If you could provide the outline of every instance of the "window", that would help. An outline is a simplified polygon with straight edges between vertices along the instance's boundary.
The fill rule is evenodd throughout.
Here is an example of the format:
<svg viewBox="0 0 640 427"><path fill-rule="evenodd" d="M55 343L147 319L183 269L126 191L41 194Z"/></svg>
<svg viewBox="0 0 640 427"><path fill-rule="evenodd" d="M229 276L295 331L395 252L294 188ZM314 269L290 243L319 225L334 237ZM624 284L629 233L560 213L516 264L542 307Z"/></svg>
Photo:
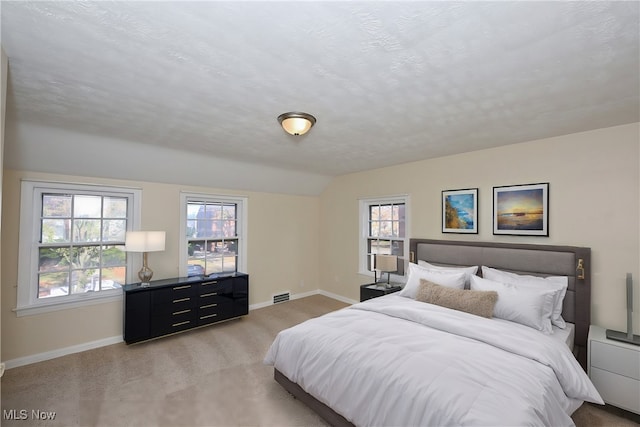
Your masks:
<svg viewBox="0 0 640 427"><path fill-rule="evenodd" d="M182 223L182 246L181 275L192 276L233 273L239 271L245 271L246 246L244 232L246 228L246 198L192 194L182 193L183 214Z"/></svg>
<svg viewBox="0 0 640 427"><path fill-rule="evenodd" d="M85 303L90 300L101 300L105 297L121 297L121 288L128 280L129 267L126 253L121 250L124 246L126 231L132 228L137 217L138 190L99 186L23 181L22 186L18 302L18 314L28 314L32 310L39 312L63 305Z"/></svg>
<svg viewBox="0 0 640 427"><path fill-rule="evenodd" d="M408 196L398 196L381 198L365 199L360 199L360 220L361 230L360 253L360 273L365 274L373 274L374 258L376 254L394 255L398 256L398 269L395 274L399 276L404 276L406 255L408 251L408 220L407 209L409 202Z"/></svg>

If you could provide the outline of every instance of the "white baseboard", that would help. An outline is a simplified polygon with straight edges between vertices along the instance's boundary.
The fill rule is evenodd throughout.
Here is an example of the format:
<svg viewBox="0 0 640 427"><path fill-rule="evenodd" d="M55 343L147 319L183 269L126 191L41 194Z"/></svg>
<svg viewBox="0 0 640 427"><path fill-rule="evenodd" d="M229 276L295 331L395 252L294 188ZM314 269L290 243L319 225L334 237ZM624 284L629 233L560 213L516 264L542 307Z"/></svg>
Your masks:
<svg viewBox="0 0 640 427"><path fill-rule="evenodd" d="M123 338L121 335L67 347L46 352L22 357L10 360L4 362L6 369L11 369L17 367L44 361L67 355L76 353L123 342Z"/></svg>
<svg viewBox="0 0 640 427"><path fill-rule="evenodd" d="M315 290L302 293L294 294L290 294L290 300L298 299L314 295L322 295L330 298L335 299L348 304L354 304L358 302L341 296L333 293L320 290ZM274 305L272 301L267 301L263 302L250 305L249 310L253 310L269 306Z"/></svg>
<svg viewBox="0 0 640 427"><path fill-rule="evenodd" d="M116 336L89 342L46 352L22 357L6 361L4 363L6 369L10 369L21 366L27 365L52 359L63 356L123 342L123 336ZM290 300L298 299L318 294L350 304L354 304L358 302L339 295L321 290L312 291L290 295ZM269 306L275 304L271 301L264 302L250 305L249 310L253 310Z"/></svg>
<svg viewBox="0 0 640 427"><path fill-rule="evenodd" d="M322 290L317 291L321 295L323 295L336 300L349 304L354 305L352 304L357 304L359 301L354 300L329 292Z"/></svg>

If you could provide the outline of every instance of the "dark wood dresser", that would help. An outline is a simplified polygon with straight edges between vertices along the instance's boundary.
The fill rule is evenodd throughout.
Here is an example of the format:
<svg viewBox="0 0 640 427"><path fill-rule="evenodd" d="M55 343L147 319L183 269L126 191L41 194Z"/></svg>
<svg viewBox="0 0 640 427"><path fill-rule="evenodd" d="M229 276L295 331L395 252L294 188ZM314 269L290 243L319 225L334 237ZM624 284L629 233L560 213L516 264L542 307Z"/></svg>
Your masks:
<svg viewBox="0 0 640 427"><path fill-rule="evenodd" d="M149 285L144 287L139 283L124 285L124 341L129 344L199 327L248 314L249 275L242 273L204 277L186 277L151 281Z"/></svg>

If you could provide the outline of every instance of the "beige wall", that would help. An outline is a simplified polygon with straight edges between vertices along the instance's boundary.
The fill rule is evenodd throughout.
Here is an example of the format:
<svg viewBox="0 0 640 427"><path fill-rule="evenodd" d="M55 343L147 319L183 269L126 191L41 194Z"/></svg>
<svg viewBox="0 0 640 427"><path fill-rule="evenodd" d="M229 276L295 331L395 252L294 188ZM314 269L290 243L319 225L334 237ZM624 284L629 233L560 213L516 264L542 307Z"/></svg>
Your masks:
<svg viewBox="0 0 640 427"><path fill-rule="evenodd" d="M122 302L107 303L37 315L17 317L13 311L16 299L20 180L24 178L123 185L142 189L142 215L141 228L147 230L158 229L167 231L166 251L149 254L149 263L156 279L178 276L180 195L181 191L248 196L248 272L250 276L250 304L258 304L270 301L273 294L289 289L293 294L318 290L319 231L317 225L319 221L319 197L249 192L231 192L222 190L145 182L121 181L5 170L4 189L4 210L2 218L3 237L2 242L2 310L2 360L6 361L111 338L122 334Z"/></svg>
<svg viewBox="0 0 640 427"><path fill-rule="evenodd" d="M638 188L640 184L639 160L640 130L639 123L529 142L342 176L334 179L321 196L321 283L324 289L354 299L359 299L359 284L371 281L372 277L358 274L358 198L402 194L410 194L410 237L445 239L494 241L585 246L592 247L592 322L609 328L626 329L624 284L627 271L633 273L635 280L635 308L640 307L639 241L640 201ZM550 182L550 237L493 236L492 231L492 186L535 183ZM441 234L441 191L479 187L479 235ZM634 329L640 331L640 316L636 316Z"/></svg>
<svg viewBox="0 0 640 427"><path fill-rule="evenodd" d="M624 274L631 271L636 279L635 307L640 307L639 271L640 209L640 124L633 124L402 165L338 177L330 183L320 197L286 195L261 192L240 192L157 183L76 177L11 170L4 170L2 230L2 360L6 361L122 335L122 305L118 302L18 318L12 310L16 303L17 262L20 178L126 185L142 188L142 228L167 230L167 251L148 255L156 279L178 275L179 194L184 191L248 196L249 203L248 272L251 276L250 305L268 302L273 294L288 290L295 294L320 289L355 300L359 299L359 284L371 281L371 276L358 275L358 199L363 197L410 194L411 236L420 237L588 246L592 248L593 295L592 321L605 327L621 329L625 328L624 295ZM492 186L550 182L550 237L492 236ZM479 235L442 235L440 220L441 190L479 187ZM640 330L639 319L636 315L636 330Z"/></svg>

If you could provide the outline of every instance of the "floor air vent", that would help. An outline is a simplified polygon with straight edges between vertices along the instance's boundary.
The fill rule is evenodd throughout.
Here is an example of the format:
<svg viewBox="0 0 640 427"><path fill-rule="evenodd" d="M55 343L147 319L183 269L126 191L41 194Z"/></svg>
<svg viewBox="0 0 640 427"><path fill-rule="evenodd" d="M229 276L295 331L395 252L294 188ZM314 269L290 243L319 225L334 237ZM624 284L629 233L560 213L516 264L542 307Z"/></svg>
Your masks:
<svg viewBox="0 0 640 427"><path fill-rule="evenodd" d="M290 294L289 292L285 292L285 293L278 294L273 296L273 302L274 304L282 302L289 301L290 299Z"/></svg>

